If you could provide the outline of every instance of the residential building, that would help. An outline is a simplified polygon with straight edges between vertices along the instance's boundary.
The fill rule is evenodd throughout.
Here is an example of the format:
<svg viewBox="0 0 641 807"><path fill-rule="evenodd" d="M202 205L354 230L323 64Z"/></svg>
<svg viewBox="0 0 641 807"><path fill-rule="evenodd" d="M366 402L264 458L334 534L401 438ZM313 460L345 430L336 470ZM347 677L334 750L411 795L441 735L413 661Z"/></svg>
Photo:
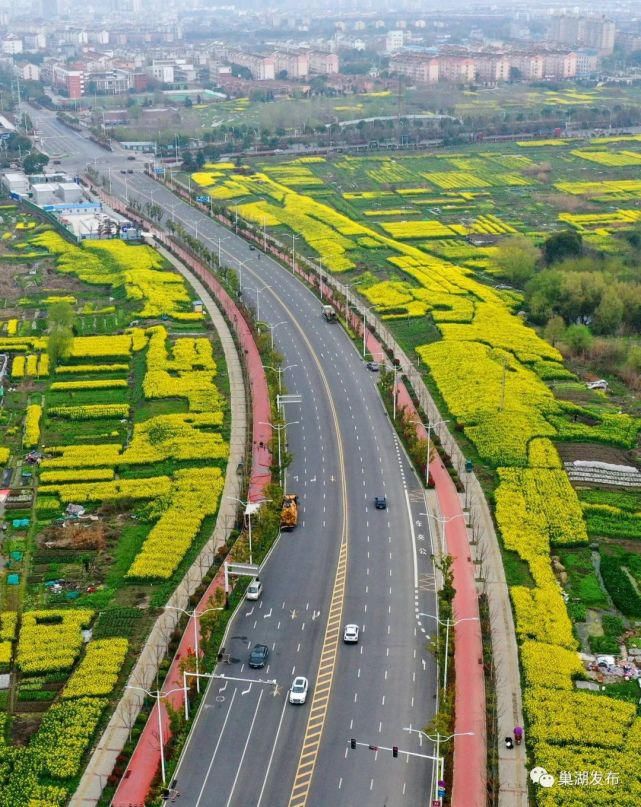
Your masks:
<svg viewBox="0 0 641 807"><path fill-rule="evenodd" d="M405 37L405 32L399 29L395 29L388 32L386 36L385 45L385 51L391 54L399 51L403 48Z"/></svg>
<svg viewBox="0 0 641 807"><path fill-rule="evenodd" d="M577 73L577 54L574 52L548 52L544 54L544 78L561 79L565 79L574 78Z"/></svg>
<svg viewBox="0 0 641 807"><path fill-rule="evenodd" d="M246 53L238 50L228 50L226 56L227 60L232 64L235 64L248 69L255 80L273 80L275 77L275 64L273 56L267 56L259 54Z"/></svg>
<svg viewBox="0 0 641 807"><path fill-rule="evenodd" d="M576 51L577 62L576 63L576 76L588 76L597 72L599 61L599 56L596 50L583 49Z"/></svg>
<svg viewBox="0 0 641 807"><path fill-rule="evenodd" d="M393 56L390 62L390 71L408 77L412 80L421 83L434 83L438 82L440 76L439 71L439 58L423 54L408 52L402 52Z"/></svg>
<svg viewBox="0 0 641 807"><path fill-rule="evenodd" d="M15 68L20 78L25 81L40 81L40 69L38 65L28 63Z"/></svg>
<svg viewBox="0 0 641 807"><path fill-rule="evenodd" d="M52 85L63 92L69 99L77 99L83 96L85 91L85 85L84 72L81 70L74 70L68 69L60 65L53 65L52 70Z"/></svg>
<svg viewBox="0 0 641 807"><path fill-rule="evenodd" d="M308 56L309 62L309 71L312 73L327 75L339 73L339 57L337 53L331 53L313 50L309 52Z"/></svg>
<svg viewBox="0 0 641 807"><path fill-rule="evenodd" d="M615 23L611 20L604 17L571 15L567 14L560 14L552 17L550 36L551 40L556 43L569 45L573 47L577 46L597 50L600 55L609 55L613 52L616 33Z"/></svg>
<svg viewBox="0 0 641 807"><path fill-rule="evenodd" d="M0 49L4 55L16 55L23 52L23 40L14 34L8 34L0 40Z"/></svg>
<svg viewBox="0 0 641 807"><path fill-rule="evenodd" d="M159 61L154 61L147 69L149 74L157 81L166 84L173 84L175 80L174 67L173 62Z"/></svg>
<svg viewBox="0 0 641 807"><path fill-rule="evenodd" d="M296 51L277 51L273 54L275 74L277 75L285 70L288 78L294 79L297 78L306 78L310 71L310 60L308 52Z"/></svg>

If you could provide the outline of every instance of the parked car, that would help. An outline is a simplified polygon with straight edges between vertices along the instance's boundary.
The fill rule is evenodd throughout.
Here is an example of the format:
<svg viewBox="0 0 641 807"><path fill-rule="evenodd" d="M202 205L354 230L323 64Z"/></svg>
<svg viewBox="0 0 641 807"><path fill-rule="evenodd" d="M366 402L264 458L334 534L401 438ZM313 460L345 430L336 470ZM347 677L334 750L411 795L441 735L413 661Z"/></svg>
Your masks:
<svg viewBox="0 0 641 807"><path fill-rule="evenodd" d="M263 584L259 579L255 579L250 582L245 594L247 600L257 600L261 597L263 590Z"/></svg>
<svg viewBox="0 0 641 807"><path fill-rule="evenodd" d="M359 629L358 625L354 624L347 624L344 629L344 633L343 638L344 643L358 643L359 637Z"/></svg>
<svg viewBox="0 0 641 807"><path fill-rule="evenodd" d="M293 681L289 693L289 702L293 704L305 704L309 686L308 679L303 676L297 676Z"/></svg>
<svg viewBox="0 0 641 807"><path fill-rule="evenodd" d="M376 509L387 510L387 503L386 496L376 496L374 500L375 507Z"/></svg>
<svg viewBox="0 0 641 807"><path fill-rule="evenodd" d="M263 644L255 644L250 653L248 661L249 667L256 669L263 668L267 662L270 652L268 647Z"/></svg>
<svg viewBox="0 0 641 807"><path fill-rule="evenodd" d="M373 361L369 361L366 366L370 371L374 372L378 372L380 368L378 362Z"/></svg>

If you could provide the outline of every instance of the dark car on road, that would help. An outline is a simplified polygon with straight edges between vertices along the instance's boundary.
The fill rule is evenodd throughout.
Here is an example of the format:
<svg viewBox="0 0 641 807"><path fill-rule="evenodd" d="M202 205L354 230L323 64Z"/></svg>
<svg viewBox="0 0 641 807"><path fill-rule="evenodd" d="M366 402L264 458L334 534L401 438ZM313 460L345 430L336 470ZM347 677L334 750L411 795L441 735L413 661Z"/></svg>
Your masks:
<svg viewBox="0 0 641 807"><path fill-rule="evenodd" d="M258 669L264 667L269 657L269 648L263 644L255 644L249 655L248 663L250 668Z"/></svg>
<svg viewBox="0 0 641 807"><path fill-rule="evenodd" d="M387 503L386 496L377 496L374 500L375 507L376 509L387 510Z"/></svg>

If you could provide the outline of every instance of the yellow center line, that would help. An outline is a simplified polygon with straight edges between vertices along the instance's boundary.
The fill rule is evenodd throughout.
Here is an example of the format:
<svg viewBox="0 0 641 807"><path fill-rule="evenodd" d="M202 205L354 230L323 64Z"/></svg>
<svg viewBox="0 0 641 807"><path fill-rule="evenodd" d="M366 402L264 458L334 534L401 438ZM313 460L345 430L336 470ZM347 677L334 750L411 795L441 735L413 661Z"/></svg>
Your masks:
<svg viewBox="0 0 641 807"><path fill-rule="evenodd" d="M330 408L337 444L338 466L342 512L341 540L338 560L317 675L317 679L294 782L289 801L289 807L304 807L307 801L317 758L328 707L338 649L340 630L335 626L341 623L346 585L348 552L348 503L343 444L339 421L330 386L321 363L304 330L296 320L292 319L292 323L306 344L320 375ZM271 288L271 295L280 303L284 310L289 310L289 305ZM303 755L313 757L308 761L303 761ZM323 670L322 682L318 677Z"/></svg>

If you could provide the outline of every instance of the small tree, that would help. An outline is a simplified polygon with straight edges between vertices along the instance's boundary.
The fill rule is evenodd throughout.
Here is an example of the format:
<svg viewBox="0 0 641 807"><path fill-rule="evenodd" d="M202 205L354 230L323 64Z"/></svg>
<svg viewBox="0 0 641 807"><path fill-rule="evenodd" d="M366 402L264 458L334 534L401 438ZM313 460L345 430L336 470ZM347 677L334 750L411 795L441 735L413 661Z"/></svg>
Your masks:
<svg viewBox="0 0 641 807"><path fill-rule="evenodd" d="M554 263L573 257L579 257L582 253L583 247L583 243L581 234L574 230L564 230L550 236L544 243L543 248L543 252L545 260L548 265Z"/></svg>
<svg viewBox="0 0 641 807"><path fill-rule="evenodd" d="M525 236L515 236L504 240L498 245L495 261L500 274L507 278L513 283L520 285L526 282L534 275L537 263L541 254L540 250Z"/></svg>
<svg viewBox="0 0 641 807"><path fill-rule="evenodd" d="M554 315L548 322L544 330L544 336L547 341L554 346L560 341L564 334L566 329L565 323L562 317L558 315Z"/></svg>
<svg viewBox="0 0 641 807"><path fill-rule="evenodd" d="M564 340L572 352L578 355L584 355L592 344L593 338L591 331L586 325L578 324L573 324L567 328L564 336Z"/></svg>

